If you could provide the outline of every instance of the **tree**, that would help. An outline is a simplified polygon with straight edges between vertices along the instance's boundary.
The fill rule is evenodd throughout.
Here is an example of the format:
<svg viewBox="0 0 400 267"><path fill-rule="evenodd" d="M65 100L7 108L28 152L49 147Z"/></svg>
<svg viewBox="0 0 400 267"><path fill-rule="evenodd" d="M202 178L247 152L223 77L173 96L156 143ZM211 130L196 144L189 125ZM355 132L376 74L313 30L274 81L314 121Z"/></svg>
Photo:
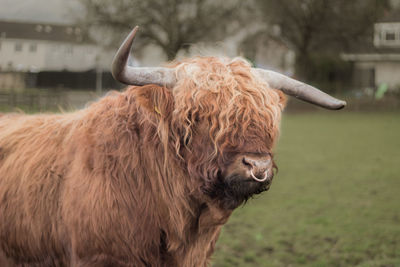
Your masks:
<svg viewBox="0 0 400 267"><path fill-rule="evenodd" d="M170 60L174 58L180 49L188 49L190 45L199 41L217 40L221 40L226 36L233 33L239 26L239 21L242 13L241 8L244 4L239 0L230 1L194 0L117 0L113 1L107 0L80 0L87 10L87 15L84 21L87 26L99 28L116 38L120 39L122 33L124 35L136 25L142 26L146 29L140 32L140 43L153 43L161 48Z"/></svg>
<svg viewBox="0 0 400 267"><path fill-rule="evenodd" d="M296 75L307 80L312 80L315 75L313 68L315 61L315 56L322 54L325 58L329 55L337 56L340 52L344 51L355 44L365 45L372 37L372 25L389 5L388 1L384 0L334 0L255 0L256 6L261 15L261 20L270 25L274 25L279 26L280 32L278 36L272 34L272 38L278 38L285 42L296 54L296 65L295 67Z"/></svg>

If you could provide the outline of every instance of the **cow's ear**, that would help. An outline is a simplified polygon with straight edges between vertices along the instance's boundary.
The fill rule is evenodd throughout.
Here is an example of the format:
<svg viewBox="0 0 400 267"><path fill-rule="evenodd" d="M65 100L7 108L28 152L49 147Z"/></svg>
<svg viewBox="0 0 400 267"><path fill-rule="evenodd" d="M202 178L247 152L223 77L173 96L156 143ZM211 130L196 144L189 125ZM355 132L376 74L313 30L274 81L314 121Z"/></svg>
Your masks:
<svg viewBox="0 0 400 267"><path fill-rule="evenodd" d="M136 94L136 100L140 106L150 113L165 118L169 116L172 113L174 104L173 103L173 97L170 89L152 84L151 85L147 85L139 87L140 88L135 88Z"/></svg>

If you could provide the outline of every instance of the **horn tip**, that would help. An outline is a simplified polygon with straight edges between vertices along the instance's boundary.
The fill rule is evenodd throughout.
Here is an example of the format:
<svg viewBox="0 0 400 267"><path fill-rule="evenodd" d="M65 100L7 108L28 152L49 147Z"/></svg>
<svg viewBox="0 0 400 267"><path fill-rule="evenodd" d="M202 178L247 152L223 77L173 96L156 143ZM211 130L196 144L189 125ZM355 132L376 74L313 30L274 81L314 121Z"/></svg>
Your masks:
<svg viewBox="0 0 400 267"><path fill-rule="evenodd" d="M129 35L130 36L135 36L137 31L139 30L139 26L137 24L133 29Z"/></svg>
<svg viewBox="0 0 400 267"><path fill-rule="evenodd" d="M338 100L337 103L336 103L330 107L334 110L338 110L343 109L347 105L346 101Z"/></svg>

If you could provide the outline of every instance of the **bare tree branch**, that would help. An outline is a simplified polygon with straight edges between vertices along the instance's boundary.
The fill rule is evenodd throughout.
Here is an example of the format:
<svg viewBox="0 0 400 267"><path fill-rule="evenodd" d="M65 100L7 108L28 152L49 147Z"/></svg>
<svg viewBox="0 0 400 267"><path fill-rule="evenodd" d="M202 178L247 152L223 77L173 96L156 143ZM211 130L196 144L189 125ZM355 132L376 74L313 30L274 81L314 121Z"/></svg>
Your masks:
<svg viewBox="0 0 400 267"><path fill-rule="evenodd" d="M240 21L243 16L240 6L243 6L242 1L238 0L231 1L228 5L226 1L218 0L132 0L117 0L113 1L105 0L80 0L87 9L87 14L85 24L89 26L94 26L104 28L113 29L113 39L121 39L126 32L135 25L141 25L145 30L141 32L141 43L152 43L158 46L162 49L169 59L173 59L181 48L185 48L189 45L201 41L208 41L221 40L236 30L230 26Z"/></svg>
<svg viewBox="0 0 400 267"><path fill-rule="evenodd" d="M307 79L312 77L312 56L319 53L326 53L337 54L353 44L367 41L372 34L371 31L373 23L383 12L389 5L387 0L337 0L333 1L329 0L255 0L256 7L263 15L261 17L264 22L273 25L278 25L281 31L280 38L290 47L296 52L296 71L297 75Z"/></svg>

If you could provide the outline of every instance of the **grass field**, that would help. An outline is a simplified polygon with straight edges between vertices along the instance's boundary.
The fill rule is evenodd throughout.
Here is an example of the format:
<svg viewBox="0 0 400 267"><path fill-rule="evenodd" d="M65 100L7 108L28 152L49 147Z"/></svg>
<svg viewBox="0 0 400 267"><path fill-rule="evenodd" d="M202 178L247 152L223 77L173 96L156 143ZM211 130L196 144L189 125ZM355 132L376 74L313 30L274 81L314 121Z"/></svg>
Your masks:
<svg viewBox="0 0 400 267"><path fill-rule="evenodd" d="M363 113L329 112L318 111L314 113L292 114L285 114L282 126L282 135L276 150L276 158L279 170L269 191L248 202L245 206L238 208L223 229L212 262L212 267L234 266L400 266L400 113Z"/></svg>

